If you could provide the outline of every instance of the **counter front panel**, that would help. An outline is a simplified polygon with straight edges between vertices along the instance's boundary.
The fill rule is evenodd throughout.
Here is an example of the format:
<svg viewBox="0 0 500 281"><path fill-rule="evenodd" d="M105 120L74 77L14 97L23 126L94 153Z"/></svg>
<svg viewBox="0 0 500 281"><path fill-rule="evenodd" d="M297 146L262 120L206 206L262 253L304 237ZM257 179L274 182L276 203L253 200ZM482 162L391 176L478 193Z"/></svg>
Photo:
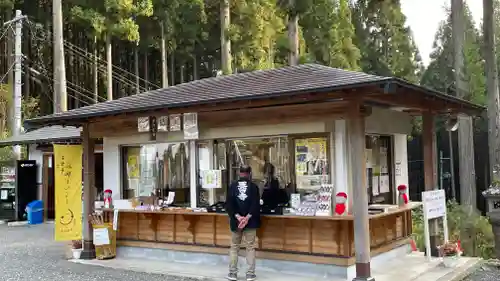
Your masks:
<svg viewBox="0 0 500 281"><path fill-rule="evenodd" d="M257 234L258 251L263 252L272 252L293 255L325 257L349 259L354 257L354 229L352 216L334 217L322 217L282 216L263 215L261 227ZM121 210L119 214L117 239L121 241L147 242L157 244L172 244L196 246L202 248L226 248L230 247L231 235L227 214L209 213L201 213L182 211L177 212ZM375 254L386 251L406 243L412 232L411 225L411 208L404 208L387 213L370 216L370 231L372 254ZM113 211L106 211L108 221L112 219ZM212 252L206 249L201 252Z"/></svg>

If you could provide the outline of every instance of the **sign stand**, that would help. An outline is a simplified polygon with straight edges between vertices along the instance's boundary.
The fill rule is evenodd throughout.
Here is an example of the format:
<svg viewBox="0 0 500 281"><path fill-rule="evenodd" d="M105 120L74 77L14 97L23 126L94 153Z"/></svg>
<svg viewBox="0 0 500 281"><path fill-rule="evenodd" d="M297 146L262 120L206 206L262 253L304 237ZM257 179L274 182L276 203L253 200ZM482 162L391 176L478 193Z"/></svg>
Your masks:
<svg viewBox="0 0 500 281"><path fill-rule="evenodd" d="M444 190L434 190L432 191L427 191L422 193L423 210L424 224L424 229L426 252L426 257L429 262L431 259L430 233L429 232L429 220L434 219L443 218L444 238L447 244L449 237L447 220L446 197Z"/></svg>

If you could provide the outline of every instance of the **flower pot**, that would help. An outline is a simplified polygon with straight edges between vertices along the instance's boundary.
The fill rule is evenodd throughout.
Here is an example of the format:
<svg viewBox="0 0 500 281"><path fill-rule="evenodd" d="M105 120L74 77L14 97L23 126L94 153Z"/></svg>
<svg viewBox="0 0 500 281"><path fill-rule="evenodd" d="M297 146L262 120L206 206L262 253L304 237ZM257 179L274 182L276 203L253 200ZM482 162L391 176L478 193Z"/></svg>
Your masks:
<svg viewBox="0 0 500 281"><path fill-rule="evenodd" d="M84 250L82 249L72 249L73 260L74 259L80 259L82 251Z"/></svg>
<svg viewBox="0 0 500 281"><path fill-rule="evenodd" d="M458 255L453 255L455 256L444 256L443 259L443 265L448 268L453 268L457 266L459 257Z"/></svg>

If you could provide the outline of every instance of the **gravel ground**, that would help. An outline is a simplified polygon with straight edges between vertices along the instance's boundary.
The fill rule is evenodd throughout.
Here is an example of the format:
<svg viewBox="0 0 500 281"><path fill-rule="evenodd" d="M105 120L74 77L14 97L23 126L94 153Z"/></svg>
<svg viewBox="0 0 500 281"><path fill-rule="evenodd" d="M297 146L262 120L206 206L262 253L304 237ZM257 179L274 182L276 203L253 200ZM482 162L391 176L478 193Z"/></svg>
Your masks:
<svg viewBox="0 0 500 281"><path fill-rule="evenodd" d="M483 265L476 270L476 271L462 281L495 281L500 280L500 264L497 260L493 262L488 262Z"/></svg>
<svg viewBox="0 0 500 281"><path fill-rule="evenodd" d="M143 273L121 270L110 269L88 265L77 264L69 262L65 259L66 245L53 241L53 225L47 224L34 226L27 226L9 227L5 225L0 225L0 281L29 281L33 280L70 281L96 281L100 280L113 281L135 281L139 280L156 281L193 281L197 279Z"/></svg>

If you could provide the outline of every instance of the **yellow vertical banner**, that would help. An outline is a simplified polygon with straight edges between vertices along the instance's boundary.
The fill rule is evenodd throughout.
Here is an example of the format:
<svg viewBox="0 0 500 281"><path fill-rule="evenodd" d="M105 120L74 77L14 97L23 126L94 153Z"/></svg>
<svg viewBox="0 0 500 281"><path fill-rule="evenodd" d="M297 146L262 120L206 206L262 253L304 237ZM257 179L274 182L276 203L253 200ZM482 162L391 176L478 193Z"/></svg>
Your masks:
<svg viewBox="0 0 500 281"><path fill-rule="evenodd" d="M62 241L79 240L82 236L82 156L83 150L81 145L54 145L55 183L55 241Z"/></svg>

